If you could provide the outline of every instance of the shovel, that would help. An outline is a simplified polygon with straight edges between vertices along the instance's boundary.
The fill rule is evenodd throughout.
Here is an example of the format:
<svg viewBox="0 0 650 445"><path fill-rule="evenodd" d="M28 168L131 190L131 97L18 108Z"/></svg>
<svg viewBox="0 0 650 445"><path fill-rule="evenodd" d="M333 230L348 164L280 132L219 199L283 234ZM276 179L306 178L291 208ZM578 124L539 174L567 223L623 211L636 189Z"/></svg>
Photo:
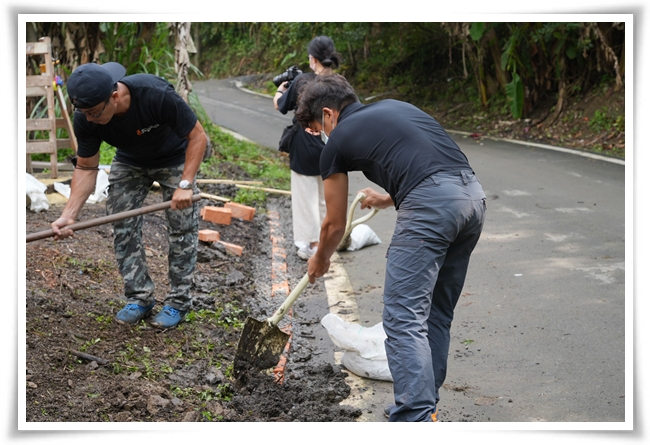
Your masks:
<svg viewBox="0 0 650 445"><path fill-rule="evenodd" d="M271 317L263 321L258 320L249 316L246 321L239 341L234 361L235 367L241 369L247 365L256 369L266 369L277 365L289 339L290 335L277 328L278 323L288 311L309 282L309 275L305 274L298 284Z"/></svg>
<svg viewBox="0 0 650 445"><path fill-rule="evenodd" d="M372 211L354 221L352 219L354 214L354 210L357 204L365 199L366 195L362 192L357 194L357 195L351 205L348 214L345 231L343 237L336 250L339 252L347 250L351 244L351 233L353 228L359 224L367 221L375 215L380 209L373 208Z"/></svg>
<svg viewBox="0 0 650 445"><path fill-rule="evenodd" d="M306 273L302 279L272 316L266 320L261 321L249 316L246 321L238 345L234 361L236 369L242 369L247 365L255 369L268 369L278 364L281 355L285 348L290 336L277 327L279 322L289 310L309 282L309 277ZM351 221L355 206L367 196L363 193L359 193L353 202L349 213L343 240L350 235L352 228L361 223L366 221L376 214L379 209L374 209L366 215L353 222Z"/></svg>
<svg viewBox="0 0 650 445"><path fill-rule="evenodd" d="M116 221L157 211L166 209L171 207L171 201L165 201L160 203L155 204L137 209L117 213L103 217L88 220L71 224L65 227L76 231L105 224ZM26 235L26 243L54 236L55 234L53 229L42 231ZM200 194L197 194L192 197L192 202L196 202L204 197Z"/></svg>

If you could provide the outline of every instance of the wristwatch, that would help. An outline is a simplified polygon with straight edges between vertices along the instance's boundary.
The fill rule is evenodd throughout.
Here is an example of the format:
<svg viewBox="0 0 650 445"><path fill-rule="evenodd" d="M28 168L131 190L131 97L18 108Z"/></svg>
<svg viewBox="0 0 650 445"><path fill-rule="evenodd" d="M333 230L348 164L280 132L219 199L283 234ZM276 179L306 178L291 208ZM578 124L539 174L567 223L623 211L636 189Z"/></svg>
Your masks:
<svg viewBox="0 0 650 445"><path fill-rule="evenodd" d="M178 187L184 190L188 190L192 189L192 184L190 181L186 180L181 180Z"/></svg>

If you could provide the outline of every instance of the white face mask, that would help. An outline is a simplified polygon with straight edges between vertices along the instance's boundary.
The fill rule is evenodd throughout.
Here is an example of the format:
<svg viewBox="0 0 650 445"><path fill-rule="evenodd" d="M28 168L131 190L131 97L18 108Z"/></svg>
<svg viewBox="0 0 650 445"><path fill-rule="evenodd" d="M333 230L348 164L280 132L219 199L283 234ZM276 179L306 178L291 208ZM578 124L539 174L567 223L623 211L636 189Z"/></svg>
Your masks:
<svg viewBox="0 0 650 445"><path fill-rule="evenodd" d="M321 129L320 134L322 142L325 144L327 144L329 138L328 137L325 133L324 130L324 113L322 114Z"/></svg>

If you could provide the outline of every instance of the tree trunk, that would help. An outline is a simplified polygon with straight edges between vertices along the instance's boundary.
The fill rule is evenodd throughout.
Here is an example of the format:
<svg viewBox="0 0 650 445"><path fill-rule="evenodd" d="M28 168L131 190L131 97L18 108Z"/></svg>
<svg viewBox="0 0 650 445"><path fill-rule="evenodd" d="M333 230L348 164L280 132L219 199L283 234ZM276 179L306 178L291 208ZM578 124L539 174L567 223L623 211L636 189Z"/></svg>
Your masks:
<svg viewBox="0 0 650 445"><path fill-rule="evenodd" d="M606 60L612 62L614 67L615 73L616 83L615 90L618 92L623 85L620 66L619 65L619 60L614 51L609 44L606 37L597 23L595 23L594 28L599 38L604 49Z"/></svg>
<svg viewBox="0 0 650 445"><path fill-rule="evenodd" d="M192 89L191 83L188 77L188 68L190 64L189 52L197 53L191 35L191 22L173 22L169 25L174 28L175 42L175 70L177 74L177 79L176 90L185 102L189 102L188 96Z"/></svg>
<svg viewBox="0 0 650 445"><path fill-rule="evenodd" d="M201 51L200 28L200 24L196 24L192 30L193 36L193 41L195 45L195 52L192 57L194 60L193 65L199 67L200 55Z"/></svg>
<svg viewBox="0 0 650 445"><path fill-rule="evenodd" d="M507 72L504 71L501 66L501 61L502 55L497 35L494 28L490 28L486 34L486 39L489 51L491 55L493 60L496 80L497 80L502 91L504 91L506 85L509 81Z"/></svg>
<svg viewBox="0 0 650 445"><path fill-rule="evenodd" d="M565 58L561 58L560 65L560 75L558 93L558 99L556 103L554 112L551 115L550 123L546 124L549 127L553 125L556 121L560 115L563 110L563 107L566 94L565 64Z"/></svg>
<svg viewBox="0 0 650 445"><path fill-rule="evenodd" d="M153 22L141 22L136 24L138 30L136 43L131 54L128 58L129 61L135 61L140 59L143 48L145 48L152 39L156 32L157 23Z"/></svg>

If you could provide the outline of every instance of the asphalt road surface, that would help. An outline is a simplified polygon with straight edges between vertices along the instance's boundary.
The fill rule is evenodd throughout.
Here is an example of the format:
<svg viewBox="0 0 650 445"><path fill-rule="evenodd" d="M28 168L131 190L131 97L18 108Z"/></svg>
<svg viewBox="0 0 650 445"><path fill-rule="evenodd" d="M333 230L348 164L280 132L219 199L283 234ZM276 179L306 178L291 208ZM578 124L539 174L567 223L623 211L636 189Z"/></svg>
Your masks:
<svg viewBox="0 0 650 445"><path fill-rule="evenodd" d="M631 325L626 330L626 314L631 324L631 298L626 306L625 195L625 165L544 148L492 140L477 141L457 133L452 133L481 181L489 201L485 229L472 257L469 273L454 319L448 375L439 406L441 420L452 422L501 422L534 423L532 429L628 429L632 420L631 379ZM381 322L385 254L394 226L396 211L387 208L367 222L383 243L356 251L337 254L330 274L324 278L330 303L335 307L342 294L357 312L347 316L365 327ZM274 150L284 125L290 124L291 116L283 116L273 108L271 98L238 89L235 79L195 82L194 89L214 123ZM363 421L384 421L382 408L392 400L392 385L387 382L360 378L351 382L354 394L348 402L364 408ZM360 188L373 185L357 172L350 175L350 203ZM334 354L336 349L326 335L322 344Z"/></svg>

